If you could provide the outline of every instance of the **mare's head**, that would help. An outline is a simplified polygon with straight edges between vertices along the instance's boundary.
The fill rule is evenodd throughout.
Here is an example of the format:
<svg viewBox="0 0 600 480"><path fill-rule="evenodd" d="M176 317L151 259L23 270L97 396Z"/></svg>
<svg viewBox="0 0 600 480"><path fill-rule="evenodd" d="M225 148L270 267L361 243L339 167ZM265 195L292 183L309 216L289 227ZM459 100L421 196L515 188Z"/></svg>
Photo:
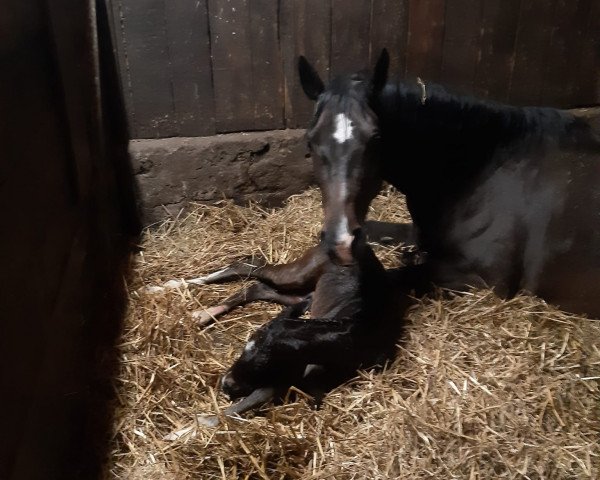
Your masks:
<svg viewBox="0 0 600 480"><path fill-rule="evenodd" d="M352 258L351 246L356 236L361 235L361 227L365 219L369 204L381 189L381 173L379 167L378 149L379 141L377 119L372 108L373 100L386 83L389 60L388 52L383 49L372 75L363 72L337 77L326 88L315 70L303 56L299 60L299 70L302 87L307 96L316 102L315 114L307 131L308 144L312 154L315 176L322 193L324 215L322 238L332 258L343 264L351 262Z"/></svg>

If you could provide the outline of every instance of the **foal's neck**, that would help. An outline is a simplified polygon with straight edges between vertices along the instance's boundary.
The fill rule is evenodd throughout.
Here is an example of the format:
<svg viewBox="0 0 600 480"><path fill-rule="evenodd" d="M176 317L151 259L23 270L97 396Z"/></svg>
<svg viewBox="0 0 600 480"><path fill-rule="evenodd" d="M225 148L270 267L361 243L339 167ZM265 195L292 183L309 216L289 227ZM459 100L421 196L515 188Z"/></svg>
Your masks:
<svg viewBox="0 0 600 480"><path fill-rule="evenodd" d="M490 160L499 147L513 145L520 139L526 141L540 137L551 130L563 130L569 119L568 115L557 110L531 107L519 108L465 96L450 95L442 86L394 83L386 85L375 105L384 146L384 172L387 180L408 195L413 190L425 193L426 190L451 188L449 182L466 181L483 168L490 165Z"/></svg>

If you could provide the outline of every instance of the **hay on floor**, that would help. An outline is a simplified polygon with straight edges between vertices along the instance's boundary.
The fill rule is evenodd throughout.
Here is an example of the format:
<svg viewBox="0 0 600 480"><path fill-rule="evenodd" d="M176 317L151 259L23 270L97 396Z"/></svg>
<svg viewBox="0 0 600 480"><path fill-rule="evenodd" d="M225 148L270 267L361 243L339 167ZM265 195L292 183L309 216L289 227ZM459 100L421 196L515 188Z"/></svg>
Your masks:
<svg viewBox="0 0 600 480"><path fill-rule="evenodd" d="M291 198L285 208L267 211L255 205L245 209L226 202L216 206L198 206L193 211L146 234L137 261L128 317L120 346L122 362L117 384L118 406L109 471L115 479L173 479L300 478L305 479L472 478L600 478L600 322L562 313L538 299L522 296L503 302L486 290L448 299L425 299L410 311L407 330L395 360L383 373L364 372L328 395L321 410L313 411L305 400L266 409L240 420L231 419L216 429L198 427L193 434L171 443L162 439L167 433L191 425L195 414L216 412L229 404L216 387L220 376L236 356L251 332L279 312L278 306L261 303L238 309L203 329L195 326L189 313L216 303L242 285L189 286L158 294L139 293L139 287L209 273L242 256L260 252L271 262L288 262L316 242L320 228L321 212L318 192L312 191ZM369 218L391 221L408 221L399 195L389 191L375 200ZM378 255L390 266L395 260L394 248L377 247Z"/></svg>

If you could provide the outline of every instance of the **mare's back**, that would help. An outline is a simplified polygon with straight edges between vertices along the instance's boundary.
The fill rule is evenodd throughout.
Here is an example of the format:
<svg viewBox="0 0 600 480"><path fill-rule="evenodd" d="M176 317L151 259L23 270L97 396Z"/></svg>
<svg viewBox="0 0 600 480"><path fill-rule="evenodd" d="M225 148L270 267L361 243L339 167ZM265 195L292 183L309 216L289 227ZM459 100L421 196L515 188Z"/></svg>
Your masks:
<svg viewBox="0 0 600 480"><path fill-rule="evenodd" d="M488 278L493 278L494 272L501 272L497 265L506 265L509 275L521 278L518 283L511 286L499 279L488 282L493 285L506 285L507 291L526 290L537 294L565 309L600 316L600 184L600 143L597 136L585 121L573 118L570 114L550 109L525 109L531 117L531 123L520 138L496 151L488 172L484 172L460 205L454 211L454 228L449 237L455 236L466 257L478 259L478 263L489 267Z"/></svg>
<svg viewBox="0 0 600 480"><path fill-rule="evenodd" d="M543 263L538 279L525 277L525 289L528 282L535 286L538 294L568 310L587 313L600 318L600 143L598 135L582 120L577 120L568 134L559 141L556 150L544 156L542 162L543 168L536 191L535 204L523 206L529 211L532 237L525 260L532 264ZM546 201L554 207L550 212L538 207ZM547 224L544 215L548 215Z"/></svg>

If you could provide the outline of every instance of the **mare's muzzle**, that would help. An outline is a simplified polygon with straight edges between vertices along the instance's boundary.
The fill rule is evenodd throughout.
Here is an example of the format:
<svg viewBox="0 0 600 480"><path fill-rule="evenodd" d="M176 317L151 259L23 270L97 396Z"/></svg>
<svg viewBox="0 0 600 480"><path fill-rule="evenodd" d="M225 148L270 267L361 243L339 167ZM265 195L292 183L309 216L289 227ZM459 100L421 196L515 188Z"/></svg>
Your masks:
<svg viewBox="0 0 600 480"><path fill-rule="evenodd" d="M346 233L333 237L329 237L326 232L322 232L322 239L326 246L328 252L331 258L335 263L343 265L351 265L355 260L353 253L353 245L358 239L362 240L362 228L355 228L352 233Z"/></svg>

